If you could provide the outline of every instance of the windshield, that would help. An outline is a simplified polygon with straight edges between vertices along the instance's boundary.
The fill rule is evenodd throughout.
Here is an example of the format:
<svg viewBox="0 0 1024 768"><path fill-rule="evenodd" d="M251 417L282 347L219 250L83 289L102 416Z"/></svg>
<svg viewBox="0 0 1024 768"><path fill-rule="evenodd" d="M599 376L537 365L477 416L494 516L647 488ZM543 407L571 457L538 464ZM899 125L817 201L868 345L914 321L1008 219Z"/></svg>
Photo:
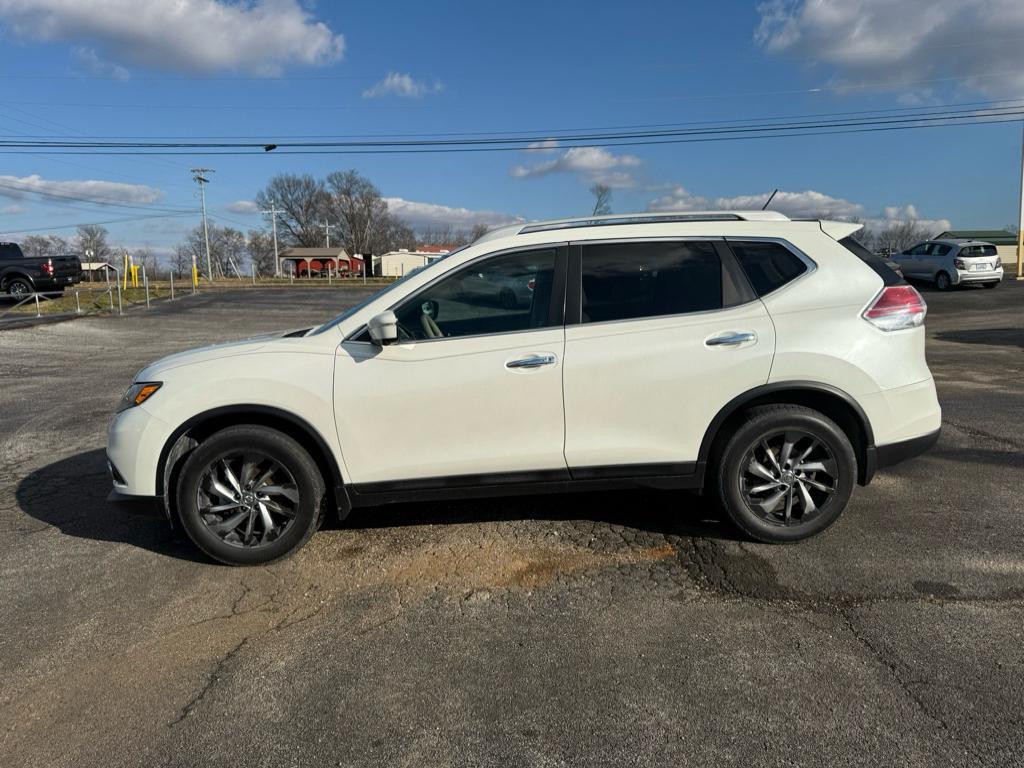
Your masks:
<svg viewBox="0 0 1024 768"><path fill-rule="evenodd" d="M383 287L369 296L317 328L310 335L317 335L337 326L370 304L429 267L434 265L463 250L469 246L465 246L442 255L425 265L416 267L392 283Z"/></svg>

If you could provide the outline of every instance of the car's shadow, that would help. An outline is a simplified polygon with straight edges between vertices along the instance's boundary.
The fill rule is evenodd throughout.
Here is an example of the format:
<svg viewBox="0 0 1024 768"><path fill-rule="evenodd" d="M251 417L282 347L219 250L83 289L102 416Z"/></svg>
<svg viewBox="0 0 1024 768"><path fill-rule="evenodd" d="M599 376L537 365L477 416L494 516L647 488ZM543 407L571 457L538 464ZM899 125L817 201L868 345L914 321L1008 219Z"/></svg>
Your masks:
<svg viewBox="0 0 1024 768"><path fill-rule="evenodd" d="M695 493L638 490L594 493L524 496L422 503L408 503L355 509L343 523L328 522L326 527L370 529L397 526L460 524L520 520L570 521L587 520L668 535L731 539L740 537L713 506ZM152 502L115 503L107 500L111 489L104 450L94 450L70 456L36 470L23 479L16 489L17 504L28 516L59 529L64 535L133 545L163 555L201 562L209 562L188 540L180 529L171 530L160 506Z"/></svg>

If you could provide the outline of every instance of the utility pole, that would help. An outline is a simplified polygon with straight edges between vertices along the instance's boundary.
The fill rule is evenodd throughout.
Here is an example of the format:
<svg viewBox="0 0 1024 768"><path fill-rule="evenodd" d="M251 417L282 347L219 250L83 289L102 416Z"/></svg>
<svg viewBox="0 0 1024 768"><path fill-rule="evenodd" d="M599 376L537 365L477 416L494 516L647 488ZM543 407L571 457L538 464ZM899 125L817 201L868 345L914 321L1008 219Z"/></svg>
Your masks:
<svg viewBox="0 0 1024 768"><path fill-rule="evenodd" d="M1024 280L1024 121L1022 121L1021 169L1018 224L1017 245L1017 280Z"/></svg>
<svg viewBox="0 0 1024 768"><path fill-rule="evenodd" d="M326 247L330 249L330 230L335 227L331 225L325 221L318 226L325 231L326 239Z"/></svg>
<svg viewBox="0 0 1024 768"><path fill-rule="evenodd" d="M262 214L271 216L275 261L275 277L280 277L280 265L278 253L278 243L276 227L276 217L278 213L283 212L279 209L276 209L276 204L272 199L270 210L262 210Z"/></svg>
<svg viewBox="0 0 1024 768"><path fill-rule="evenodd" d="M212 284L213 278L212 267L205 202L205 185L209 180L203 175L214 172L214 169L208 168L190 168L193 178L199 186L201 201L202 219L204 234L208 278Z"/></svg>

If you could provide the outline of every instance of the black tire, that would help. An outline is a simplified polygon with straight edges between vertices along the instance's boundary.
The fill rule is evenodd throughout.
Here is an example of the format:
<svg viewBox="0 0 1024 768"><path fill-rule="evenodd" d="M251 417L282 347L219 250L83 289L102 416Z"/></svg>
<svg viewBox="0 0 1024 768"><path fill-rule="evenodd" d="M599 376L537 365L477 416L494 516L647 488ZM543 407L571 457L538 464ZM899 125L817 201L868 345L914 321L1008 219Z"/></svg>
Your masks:
<svg viewBox="0 0 1024 768"><path fill-rule="evenodd" d="M9 278L5 286L6 292L11 296L20 299L24 298L32 293L33 289L31 284L27 279L19 277Z"/></svg>
<svg viewBox="0 0 1024 768"><path fill-rule="evenodd" d="M941 271L936 274L935 282L936 286L939 291L950 291L953 287L950 275L946 271Z"/></svg>
<svg viewBox="0 0 1024 768"><path fill-rule="evenodd" d="M515 309L518 305L518 301L513 291L508 288L503 288L499 294L499 302L504 309Z"/></svg>
<svg viewBox="0 0 1024 768"><path fill-rule="evenodd" d="M206 439L191 453L182 466L176 490L178 511L183 527L198 548L215 560L231 565L252 565L271 562L291 555L303 546L322 523L325 509L325 485L319 469L307 451L291 437L270 428L253 425L226 428ZM209 502L227 497L222 494L210 494L206 491L215 468L223 461L234 463L236 480L245 483L238 462L252 456L264 462L250 474L262 472L274 462L284 471L277 476L289 478L287 491L294 491L298 497L289 517L275 513L274 517L282 530L262 531L262 541L239 541L242 522L228 533L237 540L232 541L217 533L211 526L246 512L243 505L218 519L211 507L205 512L200 509L201 498ZM255 501L260 495L256 487L248 496L252 510L248 514L255 522L249 529L264 529Z"/></svg>
<svg viewBox="0 0 1024 768"><path fill-rule="evenodd" d="M988 282L983 284L985 289L993 289L999 286L1001 281L996 281L994 282Z"/></svg>
<svg viewBox="0 0 1024 768"><path fill-rule="evenodd" d="M836 521L848 503L856 479L857 465L853 447L844 432L831 420L816 410L794 405L767 405L752 408L746 412L745 419L726 441L715 465L715 485L720 502L728 515L738 528L755 540L767 543L782 543L798 541L818 534ZM785 453L784 446L773 459L778 466L774 468L762 445L784 443L797 434L807 436L797 441L790 453L792 470L780 461ZM776 493L783 493L783 508L768 512L755 509L749 500L755 497L761 500L761 507L774 500ZM750 492L773 482L749 471L751 467L758 471L767 468L772 477L778 475L780 481L759 496ZM808 459L797 466L795 456L812 445L812 441L818 441L818 447L812 448ZM802 468L819 465L834 471L834 477L823 469L819 472ZM804 490L811 499L811 505L806 505L801 497ZM788 524L785 518L786 500L790 498ZM827 494L810 483L832 488ZM764 460L753 467L753 463L760 455Z"/></svg>

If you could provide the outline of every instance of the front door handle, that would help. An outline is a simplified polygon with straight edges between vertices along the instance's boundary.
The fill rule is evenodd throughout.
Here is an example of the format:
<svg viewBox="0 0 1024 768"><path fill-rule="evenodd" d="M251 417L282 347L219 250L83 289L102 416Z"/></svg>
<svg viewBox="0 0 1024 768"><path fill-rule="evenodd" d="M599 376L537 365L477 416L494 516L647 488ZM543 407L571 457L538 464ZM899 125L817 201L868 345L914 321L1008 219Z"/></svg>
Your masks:
<svg viewBox="0 0 1024 768"><path fill-rule="evenodd" d="M554 364L558 361L554 354L546 353L542 354L537 354L511 360L505 363L505 367L511 369L530 369Z"/></svg>
<svg viewBox="0 0 1024 768"><path fill-rule="evenodd" d="M748 331L742 332L732 332L710 337L704 341L706 346L735 346L749 342L756 342L757 336L755 332Z"/></svg>

